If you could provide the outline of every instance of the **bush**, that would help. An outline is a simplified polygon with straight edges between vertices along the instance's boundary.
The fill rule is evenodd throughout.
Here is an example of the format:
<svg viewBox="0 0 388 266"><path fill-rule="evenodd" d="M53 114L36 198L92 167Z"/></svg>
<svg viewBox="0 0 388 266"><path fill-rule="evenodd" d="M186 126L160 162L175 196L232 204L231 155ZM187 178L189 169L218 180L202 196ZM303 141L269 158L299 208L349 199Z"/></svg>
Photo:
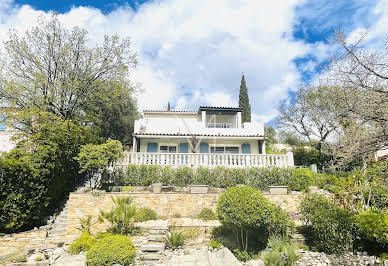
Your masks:
<svg viewBox="0 0 388 266"><path fill-rule="evenodd" d="M330 155L320 152L314 148L306 149L303 147L298 147L293 149L293 153L295 165L298 166L309 166L313 164L317 165L318 169L322 169L323 167L327 165L331 158Z"/></svg>
<svg viewBox="0 0 388 266"><path fill-rule="evenodd" d="M200 219L205 220L217 220L217 216L213 210L209 208L205 208L203 209L202 209L200 213L199 213L197 217Z"/></svg>
<svg viewBox="0 0 388 266"><path fill-rule="evenodd" d="M130 186L126 186L122 188L121 191L124 192L130 192L134 189Z"/></svg>
<svg viewBox="0 0 388 266"><path fill-rule="evenodd" d="M247 251L250 235L261 235L263 237L262 241L266 243L269 236L273 234L287 236L292 231L293 223L286 213L272 204L257 190L251 187L245 186L239 186L237 187L229 188L220 198L217 205L217 212L220 222L227 228L235 232L237 245ZM258 234L258 230L262 232Z"/></svg>
<svg viewBox="0 0 388 266"><path fill-rule="evenodd" d="M371 208L361 212L355 216L356 225L358 229L360 236L362 240L361 243L364 249L379 253L388 250L388 211L384 211L373 208Z"/></svg>
<svg viewBox="0 0 388 266"><path fill-rule="evenodd" d="M149 208L140 208L136 210L136 213L134 219L135 222L142 222L150 220L154 220L158 219L158 215L157 215L156 211L153 210Z"/></svg>
<svg viewBox="0 0 388 266"><path fill-rule="evenodd" d="M260 190L268 190L269 186L276 185L288 185L291 189L298 190L305 190L308 186L317 183L321 188L320 184L324 185L325 181L315 182L318 177L324 175L315 173L308 169L268 167L251 167L239 169L221 167L211 168L199 167L195 169L187 167L176 168L153 165L129 165L126 170L119 169L109 172L103 172L104 179L116 183L113 185L139 186L148 186L154 183L161 183L165 185L184 186L191 184L202 184L214 187L226 188L235 186L240 184L254 187Z"/></svg>
<svg viewBox="0 0 388 266"><path fill-rule="evenodd" d="M260 254L260 257L263 261L265 265L279 265L290 266L300 258L300 256L297 250L297 244L291 243L286 239L277 237L269 238L268 244L268 248Z"/></svg>
<svg viewBox="0 0 388 266"><path fill-rule="evenodd" d="M126 236L118 235L107 235L97 240L94 244L86 254L86 259L87 265L100 266L110 265L115 264L120 264L125 266L134 264L136 255L135 247L130 238Z"/></svg>
<svg viewBox="0 0 388 266"><path fill-rule="evenodd" d="M234 256L240 261L244 261L243 262L256 259L260 256L257 255L259 254L251 253L245 250L235 249L233 251Z"/></svg>
<svg viewBox="0 0 388 266"><path fill-rule="evenodd" d="M207 245L212 248L218 249L222 247L222 243L219 242L215 240L211 240L209 244Z"/></svg>
<svg viewBox="0 0 388 266"><path fill-rule="evenodd" d="M171 231L166 232L164 239L166 246L174 250L183 245L184 244L185 238L182 232L173 231Z"/></svg>
<svg viewBox="0 0 388 266"><path fill-rule="evenodd" d="M84 231L83 232L80 237L73 242L72 243L69 248L69 254L77 254L81 252L81 251L85 252L89 250L95 242L97 240L88 233L90 232Z"/></svg>
<svg viewBox="0 0 388 266"><path fill-rule="evenodd" d="M328 253L341 253L347 251L352 250L355 237L355 226L352 212L345 209L340 208L333 200L325 198L323 195L313 194L314 195L309 195L304 198L301 203L301 212L303 217L309 225L304 232L306 239L310 241L312 248L318 251Z"/></svg>
<svg viewBox="0 0 388 266"><path fill-rule="evenodd" d="M297 168L292 172L292 177L289 184L289 188L290 190L299 191L306 191L308 187L314 185L315 183L314 177L315 173L312 171L306 168Z"/></svg>

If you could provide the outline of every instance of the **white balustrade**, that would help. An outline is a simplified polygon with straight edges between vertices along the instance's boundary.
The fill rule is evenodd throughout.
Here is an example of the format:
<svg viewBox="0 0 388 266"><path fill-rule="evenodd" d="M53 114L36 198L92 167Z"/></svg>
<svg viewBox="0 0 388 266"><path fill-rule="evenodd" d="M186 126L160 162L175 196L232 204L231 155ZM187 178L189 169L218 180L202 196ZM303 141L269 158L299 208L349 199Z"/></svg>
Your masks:
<svg viewBox="0 0 388 266"><path fill-rule="evenodd" d="M129 164L142 165L166 165L176 167L184 166L195 167L201 166L208 167L215 167L219 166L230 167L264 167L268 166L287 167L294 166L293 154L290 152L286 154L228 154L206 153L147 153L137 152L135 153L126 153L123 159L116 163L116 166L125 166Z"/></svg>

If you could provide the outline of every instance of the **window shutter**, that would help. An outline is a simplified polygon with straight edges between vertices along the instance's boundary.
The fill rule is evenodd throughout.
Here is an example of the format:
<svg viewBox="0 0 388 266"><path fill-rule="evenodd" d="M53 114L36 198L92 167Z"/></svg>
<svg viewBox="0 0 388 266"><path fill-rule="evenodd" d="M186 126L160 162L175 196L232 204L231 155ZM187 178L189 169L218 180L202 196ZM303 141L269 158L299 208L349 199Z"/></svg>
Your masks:
<svg viewBox="0 0 388 266"><path fill-rule="evenodd" d="M5 121L6 123L7 116L3 115L0 115L0 131L4 131L6 128Z"/></svg>
<svg viewBox="0 0 388 266"><path fill-rule="evenodd" d="M158 150L158 144L156 143L148 143L147 146L147 152L157 152Z"/></svg>
<svg viewBox="0 0 388 266"><path fill-rule="evenodd" d="M200 143L200 153L209 153L209 147L208 143Z"/></svg>
<svg viewBox="0 0 388 266"><path fill-rule="evenodd" d="M245 154L249 154L251 153L250 144L242 144L242 153Z"/></svg>
<svg viewBox="0 0 388 266"><path fill-rule="evenodd" d="M188 143L180 143L179 146L179 152L182 153L188 153Z"/></svg>

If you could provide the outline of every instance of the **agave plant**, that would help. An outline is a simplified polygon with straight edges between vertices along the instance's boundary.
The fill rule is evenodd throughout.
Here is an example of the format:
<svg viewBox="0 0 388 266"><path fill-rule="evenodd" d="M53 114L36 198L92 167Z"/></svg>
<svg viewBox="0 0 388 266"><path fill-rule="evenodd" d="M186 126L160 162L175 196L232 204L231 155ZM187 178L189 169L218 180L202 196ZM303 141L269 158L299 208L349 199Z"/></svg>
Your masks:
<svg viewBox="0 0 388 266"><path fill-rule="evenodd" d="M185 238L182 232L173 231L170 231L166 232L164 239L166 246L174 250L183 245L184 244Z"/></svg>
<svg viewBox="0 0 388 266"><path fill-rule="evenodd" d="M97 220L93 218L93 216L92 215L88 215L84 218L80 218L80 227L76 228L79 230L83 232L86 232L90 234L90 231L91 227L97 223Z"/></svg>
<svg viewBox="0 0 388 266"><path fill-rule="evenodd" d="M102 222L106 220L111 224L108 230L114 234L133 235L136 229L134 225L136 212L136 207L132 205L132 197L117 197L116 199L112 197L113 203L114 205L111 210L107 212L100 210L99 220Z"/></svg>

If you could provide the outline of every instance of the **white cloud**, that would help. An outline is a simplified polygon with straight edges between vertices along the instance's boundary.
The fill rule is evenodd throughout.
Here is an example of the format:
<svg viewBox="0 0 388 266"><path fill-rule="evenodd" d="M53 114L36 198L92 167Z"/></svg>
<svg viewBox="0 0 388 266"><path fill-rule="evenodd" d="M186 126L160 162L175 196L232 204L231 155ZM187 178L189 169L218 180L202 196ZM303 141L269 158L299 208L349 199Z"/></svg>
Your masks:
<svg viewBox="0 0 388 266"><path fill-rule="evenodd" d="M165 108L169 100L176 109L195 109L200 105L237 105L241 73L244 72L247 82L254 120L266 122L276 115L275 106L280 99L287 97L288 90L297 88L301 82L300 74L293 60L313 52L319 61L327 57L327 45L317 43L312 45L293 39L292 32L295 22L295 7L303 2L302 0L274 0L270 1L234 0L203 0L191 1L169 0L157 0L141 4L135 11L127 5L118 8L107 14L103 14L99 9L87 7L77 7L59 16L66 26L80 26L88 29L91 44L101 41L104 34L115 34L132 37L135 52L139 53L139 64L132 76L143 84L144 93L141 93L138 100L140 109ZM36 16L45 13L26 6L17 6L8 0L5 2L0 0L0 37L4 39L10 26L23 31L36 21ZM305 68L314 69L313 63L308 63Z"/></svg>

